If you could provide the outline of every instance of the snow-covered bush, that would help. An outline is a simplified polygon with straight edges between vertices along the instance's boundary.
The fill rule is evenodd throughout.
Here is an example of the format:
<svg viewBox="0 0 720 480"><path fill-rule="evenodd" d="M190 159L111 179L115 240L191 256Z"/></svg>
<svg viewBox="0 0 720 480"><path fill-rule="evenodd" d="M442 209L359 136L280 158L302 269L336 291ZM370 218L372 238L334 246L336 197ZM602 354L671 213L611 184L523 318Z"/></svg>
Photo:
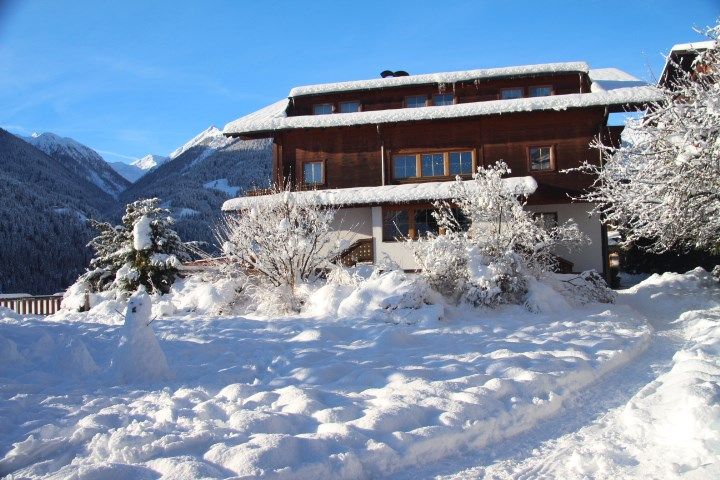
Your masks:
<svg viewBox="0 0 720 480"><path fill-rule="evenodd" d="M607 284L601 275L592 269L578 274L550 274L543 277L543 281L551 285L557 291L561 293L574 304L599 303L613 303L617 295Z"/></svg>
<svg viewBox="0 0 720 480"><path fill-rule="evenodd" d="M169 210L159 207L159 198L134 201L127 205L121 225L113 226L108 223L92 222L92 226L100 232L89 244L97 254L91 261L89 270L79 278L79 282L92 292L114 290L120 292L132 292L143 286L150 293L167 293L177 276L180 263L189 259L188 245L182 242L172 227L174 221L169 215Z"/></svg>
<svg viewBox="0 0 720 480"><path fill-rule="evenodd" d="M226 216L216 235L225 256L235 268L250 270L258 275L259 283L252 293L258 304L299 312L303 301L299 285L309 280L316 272L330 267L332 261L340 252L342 246L330 228L337 209L320 207L313 202L312 198L294 195L287 186L283 188L275 188L272 195L261 196L251 209Z"/></svg>
<svg viewBox="0 0 720 480"><path fill-rule="evenodd" d="M597 176L592 190L582 198L596 204L594 212L622 231L625 245L635 244L657 254L673 248L720 251L720 127L720 24L707 31L716 44L697 56L691 72L686 74L678 65L679 78L667 87L661 87L663 99L650 107L643 119L627 122L623 135L627 140L617 150L611 146L598 145L604 152L603 166L586 164L580 170Z"/></svg>
<svg viewBox="0 0 720 480"><path fill-rule="evenodd" d="M570 249L586 241L574 222L570 221L564 224L549 228L536 221L524 207L523 193L509 188L501 177L511 172L505 163L500 162L487 168L480 167L473 180L478 188L468 189L468 183L458 179L453 187L453 203L437 203L434 215L441 231L440 235L432 234L410 243L423 275L431 286L443 295L479 306L494 306L505 303L520 303L527 289L526 281L529 276L537 277L553 268L556 261L555 250L559 247ZM461 227L460 214L470 223L466 229Z"/></svg>

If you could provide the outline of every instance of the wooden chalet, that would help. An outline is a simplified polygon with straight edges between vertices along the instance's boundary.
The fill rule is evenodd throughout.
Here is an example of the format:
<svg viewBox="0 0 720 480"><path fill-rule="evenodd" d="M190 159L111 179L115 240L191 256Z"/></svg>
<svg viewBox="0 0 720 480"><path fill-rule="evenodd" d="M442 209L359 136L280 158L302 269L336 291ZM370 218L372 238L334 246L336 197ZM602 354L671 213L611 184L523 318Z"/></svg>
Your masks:
<svg viewBox="0 0 720 480"><path fill-rule="evenodd" d="M585 175L561 173L565 169L602 161L599 152L590 146L595 138L617 142L622 127L608 127L608 114L639 108L659 98L656 89L615 68L591 69L582 61L419 75L385 72L382 78L292 88L288 98L227 124L224 135L245 138L274 138L274 180L288 179L302 195L315 191L319 202L342 207L338 225L352 225L341 233L364 246L366 254L374 261L388 257L407 270L417 267L405 244L395 241L399 233L412 237L437 229L431 214L433 201L448 197L447 182L459 177L469 179L477 168L503 160L513 169L508 185L529 196L528 208L548 223L563 222L572 217L593 243L580 252L557 252L573 270L606 270L605 231L599 220L586 215L591 206L570 201L590 185L593 179ZM264 197L256 196L229 200L222 206L224 211L241 210Z"/></svg>

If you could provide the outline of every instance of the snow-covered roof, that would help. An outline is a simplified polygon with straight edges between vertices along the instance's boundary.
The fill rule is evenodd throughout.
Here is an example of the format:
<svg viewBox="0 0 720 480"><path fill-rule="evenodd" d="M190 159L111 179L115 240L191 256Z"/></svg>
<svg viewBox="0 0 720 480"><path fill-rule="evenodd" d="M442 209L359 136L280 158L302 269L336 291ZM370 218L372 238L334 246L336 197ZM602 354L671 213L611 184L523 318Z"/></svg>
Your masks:
<svg viewBox="0 0 720 480"><path fill-rule="evenodd" d="M289 96L292 97L351 91L398 87L412 85L439 83L448 83L505 77L565 73L586 73L590 67L584 62L565 62L561 63L549 63L543 64L480 69L461 71L425 74L342 82L320 84L296 87L291 90Z"/></svg>
<svg viewBox="0 0 720 480"><path fill-rule="evenodd" d="M598 69L591 69L589 72L589 77L591 81L591 92L605 92L622 88L639 87L648 86L648 83L641 80L623 71L616 68L602 68Z"/></svg>
<svg viewBox="0 0 720 480"><path fill-rule="evenodd" d="M257 134L289 129L336 127L393 123L415 121L460 118L535 111L563 110L577 108L600 106L618 106L647 103L661 100L660 92L653 86L642 84L644 86L628 86L606 90L601 88L589 93L584 93L525 98L484 101L442 106L432 106L416 108L404 108L325 115L286 116L285 111L287 104L282 101L227 124L224 129L225 135ZM606 81L605 86L609 85L611 81Z"/></svg>
<svg viewBox="0 0 720 480"><path fill-rule="evenodd" d="M688 43L676 44L671 48L671 52L682 51L687 51L704 50L708 49L713 48L715 44L715 40L709 40L707 41L694 42Z"/></svg>
<svg viewBox="0 0 720 480"><path fill-rule="evenodd" d="M448 200L454 198L453 191L454 181L446 181L367 187L362 187L294 192L289 194L310 201L320 206L340 206L369 205L405 203L423 201ZM222 207L222 211L233 211L249 209L261 202L273 201L285 193L271 195L243 197L227 200ZM531 195L537 188L537 183L531 176L524 177L512 177L504 179L504 184L508 191L521 195ZM477 188L477 184L473 181L467 181L463 184L468 188Z"/></svg>

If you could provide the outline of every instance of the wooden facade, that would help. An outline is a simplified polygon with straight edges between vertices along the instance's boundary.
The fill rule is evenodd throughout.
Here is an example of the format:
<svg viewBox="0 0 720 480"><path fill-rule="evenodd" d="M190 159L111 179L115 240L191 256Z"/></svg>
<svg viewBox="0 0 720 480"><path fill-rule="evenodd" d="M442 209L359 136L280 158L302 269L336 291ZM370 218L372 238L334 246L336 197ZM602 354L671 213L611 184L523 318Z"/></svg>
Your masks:
<svg viewBox="0 0 720 480"><path fill-rule="evenodd" d="M617 130L610 132L606 127L606 112L601 108L578 110L522 113L475 118L368 126L295 130L284 132L276 137L277 178L287 178L299 188L343 188L389 184L416 181L440 181L453 179L454 175L401 179L394 178L393 156L404 153L464 150L473 152L473 166L488 166L502 159L510 166L513 176L533 176L541 187L541 197L555 190L580 191L588 187L592 180L588 175L562 173L562 170L576 167L585 162L598 163L600 153L590 145L597 136L618 138ZM549 171L531 171L528 148L537 147L552 147L553 156L552 167ZM324 180L321 184L305 186L302 179L303 165L309 162L322 162L324 171ZM532 202L556 201L533 196Z"/></svg>

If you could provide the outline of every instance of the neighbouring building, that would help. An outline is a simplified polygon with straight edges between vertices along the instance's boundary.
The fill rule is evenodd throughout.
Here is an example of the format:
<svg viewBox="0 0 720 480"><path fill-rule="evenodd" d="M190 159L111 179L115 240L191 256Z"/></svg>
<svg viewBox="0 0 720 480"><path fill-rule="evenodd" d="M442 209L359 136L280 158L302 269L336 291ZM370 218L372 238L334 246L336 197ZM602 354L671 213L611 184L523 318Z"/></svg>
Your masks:
<svg viewBox="0 0 720 480"><path fill-rule="evenodd" d="M607 271L606 231L598 218L588 216L591 205L571 201L590 185L594 179L581 173L562 173L566 169L601 161L600 152L592 146L593 141L618 142L622 128L608 126L609 114L644 108L647 103L660 99L656 89L615 68L591 69L584 62L571 62L417 75L383 72L383 78L306 86L293 88L287 98L225 125L224 135L245 138L272 137L274 144L274 181L288 180L297 191L295 195L314 195L320 204L339 206L338 231L356 247L361 246L374 262L387 257L407 270L417 267L406 244L396 241L398 233L412 238L437 228L431 215L433 201L450 198L449 182L458 176L469 180L476 169L503 160L511 167L513 177L507 180L510 189L529 196L527 208L548 224L574 219L593 243L578 252L557 251L569 269ZM240 211L263 199L260 195L228 200L223 207L224 212Z"/></svg>

